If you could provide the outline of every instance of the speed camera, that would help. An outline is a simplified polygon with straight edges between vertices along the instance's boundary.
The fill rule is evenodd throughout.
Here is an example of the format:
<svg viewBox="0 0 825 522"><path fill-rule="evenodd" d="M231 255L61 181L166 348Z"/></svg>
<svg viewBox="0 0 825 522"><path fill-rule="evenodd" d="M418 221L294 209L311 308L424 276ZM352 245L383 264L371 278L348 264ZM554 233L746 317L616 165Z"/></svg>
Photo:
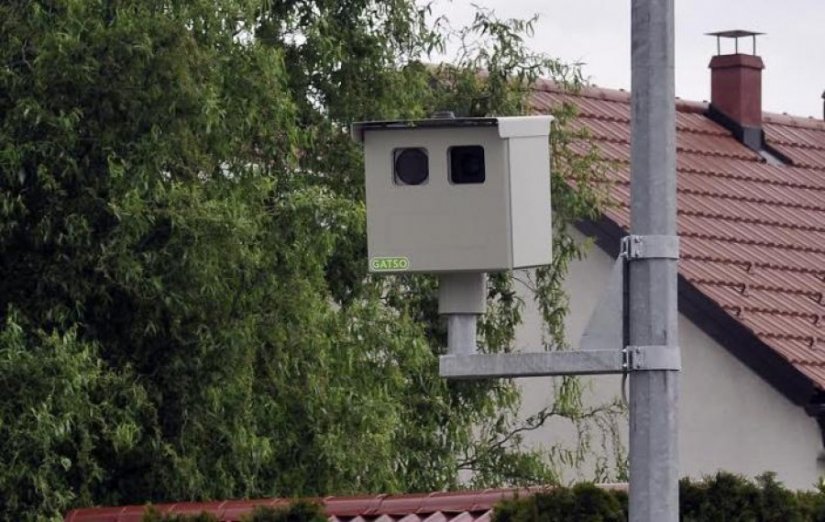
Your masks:
<svg viewBox="0 0 825 522"><path fill-rule="evenodd" d="M364 144L369 267L372 272L488 272L550 264L551 258L550 155L548 139L552 117L548 116L490 118L439 118L419 120L361 122L353 125L353 137Z"/></svg>

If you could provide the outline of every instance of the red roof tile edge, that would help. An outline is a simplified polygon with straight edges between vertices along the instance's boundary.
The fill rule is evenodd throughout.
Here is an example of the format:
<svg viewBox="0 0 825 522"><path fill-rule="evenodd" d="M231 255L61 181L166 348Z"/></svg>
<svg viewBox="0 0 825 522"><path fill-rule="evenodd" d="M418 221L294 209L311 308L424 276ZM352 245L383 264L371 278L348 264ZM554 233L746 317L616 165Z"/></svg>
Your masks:
<svg viewBox="0 0 825 522"><path fill-rule="evenodd" d="M604 88L592 85L585 85L576 90L571 90L559 83L551 80L539 79L534 86L534 90L541 92L560 93L565 93L573 96L624 103L630 103L631 95L629 91L617 89ZM706 111L709 103L686 100L676 98L677 110L685 112L695 112L700 113Z"/></svg>
<svg viewBox="0 0 825 522"><path fill-rule="evenodd" d="M482 513L490 511L500 501L522 495L529 495L552 489L552 485L524 488L508 488L471 491L392 495L336 496L308 499L323 504L327 516L331 518L396 516L441 513ZM196 513L207 512L223 520L237 520L240 515L248 514L257 506L285 506L294 500L277 498L243 501L239 500L231 501L158 504L153 506L160 512L165 514ZM83 508L71 511L64 518L64 522L114 522L139 521L145 510L145 504L119 507ZM600 484L605 489L626 489L626 484Z"/></svg>
<svg viewBox="0 0 825 522"><path fill-rule="evenodd" d="M541 92L564 93L580 97L624 103L630 103L631 95L629 91L599 87L594 85L586 85L575 91L571 91L559 83L551 80L541 79L535 83L534 90ZM825 130L825 121L810 117L797 116L763 111L763 122L768 123L820 130ZM675 98L677 111L703 113L708 109L710 103Z"/></svg>

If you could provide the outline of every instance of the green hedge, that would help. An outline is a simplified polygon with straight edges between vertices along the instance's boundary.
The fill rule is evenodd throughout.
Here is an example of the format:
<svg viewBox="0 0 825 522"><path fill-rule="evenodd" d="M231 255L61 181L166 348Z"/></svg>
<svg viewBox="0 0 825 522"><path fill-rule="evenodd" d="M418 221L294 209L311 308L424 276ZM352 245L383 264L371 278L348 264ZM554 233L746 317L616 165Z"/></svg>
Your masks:
<svg viewBox="0 0 825 522"><path fill-rule="evenodd" d="M786 489L776 480L774 474L765 474L752 481L727 473L720 473L715 476L698 482L683 479L680 483L680 521L685 522L825 522L825 491L797 492ZM569 488L557 488L547 492L503 502L496 508L493 522L623 522L628 520L628 500L626 491L607 490L588 484L582 484Z"/></svg>

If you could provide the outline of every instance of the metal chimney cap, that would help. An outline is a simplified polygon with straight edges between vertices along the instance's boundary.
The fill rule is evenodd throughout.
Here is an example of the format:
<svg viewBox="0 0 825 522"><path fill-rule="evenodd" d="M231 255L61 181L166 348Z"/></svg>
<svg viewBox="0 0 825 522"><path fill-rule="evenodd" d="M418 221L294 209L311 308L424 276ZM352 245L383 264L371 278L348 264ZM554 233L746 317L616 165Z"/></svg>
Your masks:
<svg viewBox="0 0 825 522"><path fill-rule="evenodd" d="M706 35L727 38L737 38L751 36L758 36L766 34L762 32L756 32L745 30L725 30L727 31L722 31L706 33Z"/></svg>
<svg viewBox="0 0 825 522"><path fill-rule="evenodd" d="M739 54L739 49L738 42L739 38L748 37L752 37L752 54L756 56L756 37L766 34L764 33L738 29L736 30L730 30L706 33L705 34L709 36L715 36L717 40L717 55L721 55L721 39L723 38L734 39L735 45L735 54Z"/></svg>

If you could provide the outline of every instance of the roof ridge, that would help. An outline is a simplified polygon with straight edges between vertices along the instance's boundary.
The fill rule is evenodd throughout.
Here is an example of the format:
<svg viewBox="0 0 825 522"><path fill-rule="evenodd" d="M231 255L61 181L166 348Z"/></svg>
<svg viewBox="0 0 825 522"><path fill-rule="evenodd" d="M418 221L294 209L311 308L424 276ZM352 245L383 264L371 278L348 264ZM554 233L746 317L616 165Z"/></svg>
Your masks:
<svg viewBox="0 0 825 522"><path fill-rule="evenodd" d="M535 82L533 89L540 92L544 92L589 98L618 103L624 103L629 104L631 100L631 94L629 90L607 88L589 84L582 84L581 86L569 87L559 82L553 80L541 78ZM688 112L704 112L708 107L708 103L690 100L686 100L676 97L675 99L677 111Z"/></svg>
<svg viewBox="0 0 825 522"><path fill-rule="evenodd" d="M533 90L544 92L568 95L622 103L630 103L630 92L623 89L615 89L603 88L593 85L583 84L579 86L568 86L554 80L546 79L538 79L534 85Z"/></svg>
<svg viewBox="0 0 825 522"><path fill-rule="evenodd" d="M620 103L630 103L632 93L628 90L607 88L585 84L577 89L572 89L557 81L542 78L535 82L534 90L542 92L565 94ZM807 117L767 111L763 111L762 116L765 123L825 131L825 121L817 119L812 116ZM710 104L706 101L688 100L677 97L675 99L677 111L690 112L703 112L707 110Z"/></svg>

